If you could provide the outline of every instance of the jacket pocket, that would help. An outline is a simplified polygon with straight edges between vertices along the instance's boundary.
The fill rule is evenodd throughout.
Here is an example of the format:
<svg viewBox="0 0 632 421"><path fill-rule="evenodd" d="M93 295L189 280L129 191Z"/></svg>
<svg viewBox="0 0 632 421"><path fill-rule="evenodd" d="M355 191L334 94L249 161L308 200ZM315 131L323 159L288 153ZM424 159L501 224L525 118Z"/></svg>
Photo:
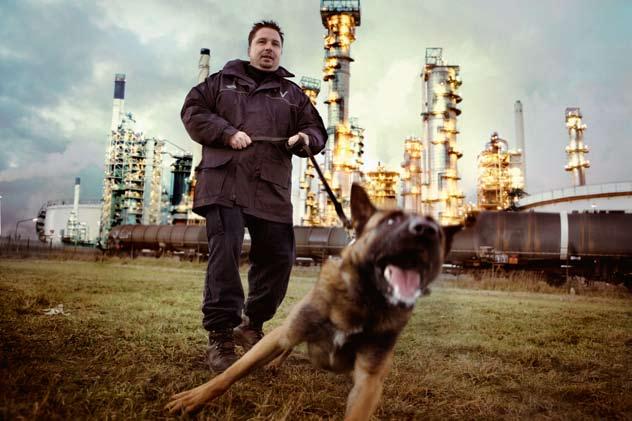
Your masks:
<svg viewBox="0 0 632 421"><path fill-rule="evenodd" d="M217 168L222 166L226 164L232 159L232 155L222 154L216 155L208 155L204 156L202 161L195 170L199 170L213 168Z"/></svg>
<svg viewBox="0 0 632 421"><path fill-rule="evenodd" d="M260 175L261 179L274 184L285 189L289 189L291 174L291 167L287 165L282 161L269 161L263 163L261 169L261 174Z"/></svg>
<svg viewBox="0 0 632 421"><path fill-rule="evenodd" d="M225 156L212 157L206 156L204 160L196 169L196 184L195 193L196 199L215 199L222 195L224 184L232 157L224 155Z"/></svg>

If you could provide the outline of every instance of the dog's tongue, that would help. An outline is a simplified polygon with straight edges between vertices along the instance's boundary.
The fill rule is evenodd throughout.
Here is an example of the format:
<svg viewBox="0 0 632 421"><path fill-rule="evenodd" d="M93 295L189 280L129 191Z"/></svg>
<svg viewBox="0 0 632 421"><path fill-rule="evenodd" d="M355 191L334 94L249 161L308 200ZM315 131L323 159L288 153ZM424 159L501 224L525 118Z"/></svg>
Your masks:
<svg viewBox="0 0 632 421"><path fill-rule="evenodd" d="M405 270L393 265L388 265L385 269L385 277L392 285L397 287L400 295L405 298L414 297L420 286L420 273L416 270Z"/></svg>

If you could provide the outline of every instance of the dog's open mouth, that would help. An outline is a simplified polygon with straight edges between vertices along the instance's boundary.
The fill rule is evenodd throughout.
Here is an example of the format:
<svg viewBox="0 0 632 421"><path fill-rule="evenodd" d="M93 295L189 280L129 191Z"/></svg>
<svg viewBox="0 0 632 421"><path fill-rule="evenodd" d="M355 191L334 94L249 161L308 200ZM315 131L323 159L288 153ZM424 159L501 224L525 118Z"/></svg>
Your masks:
<svg viewBox="0 0 632 421"><path fill-rule="evenodd" d="M385 278L393 288L393 299L400 302L410 305L414 304L421 292L420 286L421 282L421 277L418 269L403 269L394 265L387 265L384 271L384 276Z"/></svg>
<svg viewBox="0 0 632 421"><path fill-rule="evenodd" d="M422 293L422 278L423 266L420 261L413 262L406 259L385 259L380 267L383 267L382 273L384 278L390 286L388 299L393 304L404 304L408 306L412 306Z"/></svg>

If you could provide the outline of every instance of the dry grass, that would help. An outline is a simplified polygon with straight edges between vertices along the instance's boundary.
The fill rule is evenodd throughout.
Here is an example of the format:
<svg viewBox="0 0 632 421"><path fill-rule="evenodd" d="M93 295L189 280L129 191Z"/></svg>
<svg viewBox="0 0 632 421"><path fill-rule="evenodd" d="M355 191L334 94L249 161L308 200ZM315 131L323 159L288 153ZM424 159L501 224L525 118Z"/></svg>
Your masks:
<svg viewBox="0 0 632 421"><path fill-rule="evenodd" d="M621 284L616 285L611 283L601 282L590 282L578 276L570 276L561 286L554 286L548 283L544 273L533 271L504 271L478 270L480 271L466 273L455 276L445 276L439 284L443 286L482 290L516 291L557 294L570 293L577 295L582 295L598 297L625 298L632 297L631 292Z"/></svg>
<svg viewBox="0 0 632 421"><path fill-rule="evenodd" d="M162 408L170 394L204 381L209 377L203 358L207 336L200 326L199 308L204 265L148 260L110 260L102 262L0 260L0 419L167 419ZM397 347L393 370L387 378L384 395L376 415L378 419L507 418L551 418L555 419L632 418L632 297L570 295L562 290L552 290L547 293L455 288L456 284L465 282L448 277L437 284L430 296L421 300ZM262 370L237 384L198 416L203 419L341 419L351 379L317 370L304 361L299 349L276 376ZM278 324L291 307L311 286L318 270L312 268L296 268L286 300L271 325ZM43 310L63 302L68 315L44 316Z"/></svg>

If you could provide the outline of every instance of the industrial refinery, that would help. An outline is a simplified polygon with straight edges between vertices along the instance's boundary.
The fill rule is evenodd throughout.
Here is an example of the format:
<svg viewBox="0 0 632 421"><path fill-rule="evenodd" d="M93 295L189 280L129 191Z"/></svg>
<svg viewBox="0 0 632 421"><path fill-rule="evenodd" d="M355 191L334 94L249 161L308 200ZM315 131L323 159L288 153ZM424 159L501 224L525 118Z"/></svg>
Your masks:
<svg viewBox="0 0 632 421"><path fill-rule="evenodd" d="M524 111L521 100L514 103L515 133L513 141L492 130L490 139L480 139L480 151L477 157L476 203L465 203L458 163L463 155L459 146L459 117L461 113L461 66L447 61L442 47L426 47L419 75L421 79L419 131L404 139L399 168L388 168L380 163L374 168L364 168L364 143L378 140L365 137L365 130L358 119L350 116L352 43L362 41L356 37L356 30L361 24L360 0L321 0L320 15L324 31L324 58L321 78L302 76L298 83L314 105L325 103L328 140L325 150L316 157L328 183L348 214L351 183L360 182L365 186L373 202L380 207L402 207L407 210L429 214L445 225L460 223L469 210L497 211L604 212L632 212L632 182L588 186L586 178L588 147L583 143L586 127L579 107L567 107L559 125L564 124L568 133L565 151L567 163L564 169L572 175L572 187L536 194L529 194L526 177L527 169ZM42 240L52 239L77 244L106 244L114 227L128 225L163 226L186 225L203 225L206 221L192 212L196 165L201 159L202 147L195 142L187 141L189 152L170 141L147 136L136 129L135 115L125 111L126 74L115 74L112 117L106 150L101 204L84 204L79 202L79 183L77 179L73 205L51 201L42 207L38 231ZM312 164L308 159L296 160L294 187L295 224L319 235L333 235L340 239L346 238L335 230L311 231L317 228L333 228L343 226ZM197 69L190 70L199 84L210 75L211 53L208 48L201 48Z"/></svg>

